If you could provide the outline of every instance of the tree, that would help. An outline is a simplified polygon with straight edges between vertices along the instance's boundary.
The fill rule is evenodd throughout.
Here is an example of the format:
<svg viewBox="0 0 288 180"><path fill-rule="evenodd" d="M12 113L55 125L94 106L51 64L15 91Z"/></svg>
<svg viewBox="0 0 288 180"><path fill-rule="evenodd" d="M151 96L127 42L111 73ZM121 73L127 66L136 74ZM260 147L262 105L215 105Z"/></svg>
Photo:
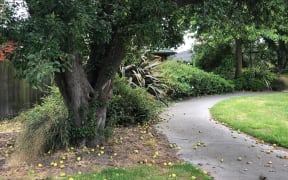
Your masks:
<svg viewBox="0 0 288 180"><path fill-rule="evenodd" d="M248 0L206 0L194 8L196 12L192 18L191 22L197 32L198 36L202 38L207 42L211 44L226 43L232 43L234 40L235 52L235 61L236 67L235 78L240 77L242 72L242 61L243 57L242 53L243 43L254 41L264 36L278 37L279 33L275 29L275 21L283 26L285 24L283 20L284 6L285 2L282 0L277 0L277 2L265 0L260 1Z"/></svg>
<svg viewBox="0 0 288 180"><path fill-rule="evenodd" d="M81 0L77 1L69 0L60 1L56 0L39 1L37 0L26 0L27 8L29 15L28 19L17 19L17 21L12 23L6 23L3 27L3 33L17 44L17 48L12 59L19 73L35 85L48 77L53 77L63 97L68 108L71 125L71 130L72 142L79 146L98 144L101 139L106 123L106 108L108 100L112 97L113 83L113 78L125 54L127 47L131 44L136 44L138 48L145 46L150 48L175 46L181 40L182 34L181 28L177 25L175 16L176 4L173 0L116 0L118 1L106 0L101 1L93 0L87 1ZM9 28L9 32L5 31Z"/></svg>
<svg viewBox="0 0 288 180"><path fill-rule="evenodd" d="M257 8L260 13L266 15L263 17L257 17L257 21L261 22L262 26L266 27L267 28L262 28L261 34L265 41L265 43L267 43L269 48L276 52L277 56L277 62L271 62L276 65L276 69L280 72L284 69L286 68L288 61L288 56L287 52L288 44L287 45L288 40L288 36L287 19L284 17L287 17L288 4L287 1L281 0L276 0L274 1L270 1L266 2L266 8L264 8L260 6L254 8Z"/></svg>

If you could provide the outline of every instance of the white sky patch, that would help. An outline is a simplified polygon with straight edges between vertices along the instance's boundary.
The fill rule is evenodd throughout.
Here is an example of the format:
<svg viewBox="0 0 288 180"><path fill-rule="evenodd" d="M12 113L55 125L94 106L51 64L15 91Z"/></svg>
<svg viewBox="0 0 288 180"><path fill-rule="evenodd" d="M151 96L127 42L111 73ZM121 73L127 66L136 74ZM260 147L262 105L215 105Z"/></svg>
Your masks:
<svg viewBox="0 0 288 180"><path fill-rule="evenodd" d="M183 44L179 47L176 49L172 49L174 50L178 53L180 52L192 50L193 48L194 42L195 44L195 39L192 37L190 37L194 34L192 33L188 33L186 34L185 34L183 38L184 40L184 44Z"/></svg>
<svg viewBox="0 0 288 180"><path fill-rule="evenodd" d="M16 14L15 12L15 14L17 18L23 19L28 18L27 5L25 1L23 0L4 0L4 3L8 4L14 7L15 9Z"/></svg>

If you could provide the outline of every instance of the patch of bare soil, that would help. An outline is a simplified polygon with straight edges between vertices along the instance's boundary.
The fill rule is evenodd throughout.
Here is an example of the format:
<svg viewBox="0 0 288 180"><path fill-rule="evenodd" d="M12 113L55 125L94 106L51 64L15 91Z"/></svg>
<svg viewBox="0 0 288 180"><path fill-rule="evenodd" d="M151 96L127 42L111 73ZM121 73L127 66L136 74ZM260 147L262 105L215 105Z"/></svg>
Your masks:
<svg viewBox="0 0 288 180"><path fill-rule="evenodd" d="M4 179L44 179L52 177L59 177L61 173L65 173L66 176L73 175L80 173L97 172L104 168L111 167L129 167L143 165L148 165L165 166L166 164L177 163L181 162L176 153L179 148L174 145L170 144L165 136L157 132L154 126L150 125L143 125L145 126L126 127L116 128L114 131L113 136L104 143L93 148L86 148L86 147L79 149L71 147L65 150L61 150L53 153L49 153L30 163L20 162L17 159L17 155L14 151L15 140L18 134L17 132L0 132L0 177Z"/></svg>

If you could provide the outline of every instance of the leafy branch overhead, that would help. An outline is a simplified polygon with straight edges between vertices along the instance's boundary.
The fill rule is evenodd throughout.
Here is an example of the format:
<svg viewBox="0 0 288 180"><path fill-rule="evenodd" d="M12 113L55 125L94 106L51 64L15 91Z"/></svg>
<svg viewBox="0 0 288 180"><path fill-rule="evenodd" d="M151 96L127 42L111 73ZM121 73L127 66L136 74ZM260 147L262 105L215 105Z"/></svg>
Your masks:
<svg viewBox="0 0 288 180"><path fill-rule="evenodd" d="M2 21L3 35L6 39L13 40L17 45L17 49L11 59L17 69L19 74L38 87L49 78L53 80L59 88L68 109L71 126L77 133L79 129L92 128L95 133L90 137L75 136L72 142L80 146L85 145L92 145L98 143L101 139L99 134L101 134L106 125L106 121L107 101L112 97L113 83L114 76L126 54L129 47L133 46L138 48L145 47L150 49L164 47L170 47L175 46L182 41L183 27L176 23L182 12L178 11L176 2L171 0L122 0L86 1L82 0L76 1L68 0L64 1L52 0L45 1L31 0L26 1L28 14L27 18L18 18L12 15L6 16L12 21Z"/></svg>

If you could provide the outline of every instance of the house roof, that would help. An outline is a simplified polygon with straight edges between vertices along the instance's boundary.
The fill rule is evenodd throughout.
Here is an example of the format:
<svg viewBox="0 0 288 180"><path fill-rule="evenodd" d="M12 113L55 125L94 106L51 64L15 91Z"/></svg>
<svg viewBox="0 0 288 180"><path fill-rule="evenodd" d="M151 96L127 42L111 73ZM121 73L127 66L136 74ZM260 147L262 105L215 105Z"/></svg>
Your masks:
<svg viewBox="0 0 288 180"><path fill-rule="evenodd" d="M0 46L0 61L5 61L6 59L5 54L10 53L14 50L14 43L11 41L9 41L1 45Z"/></svg>

